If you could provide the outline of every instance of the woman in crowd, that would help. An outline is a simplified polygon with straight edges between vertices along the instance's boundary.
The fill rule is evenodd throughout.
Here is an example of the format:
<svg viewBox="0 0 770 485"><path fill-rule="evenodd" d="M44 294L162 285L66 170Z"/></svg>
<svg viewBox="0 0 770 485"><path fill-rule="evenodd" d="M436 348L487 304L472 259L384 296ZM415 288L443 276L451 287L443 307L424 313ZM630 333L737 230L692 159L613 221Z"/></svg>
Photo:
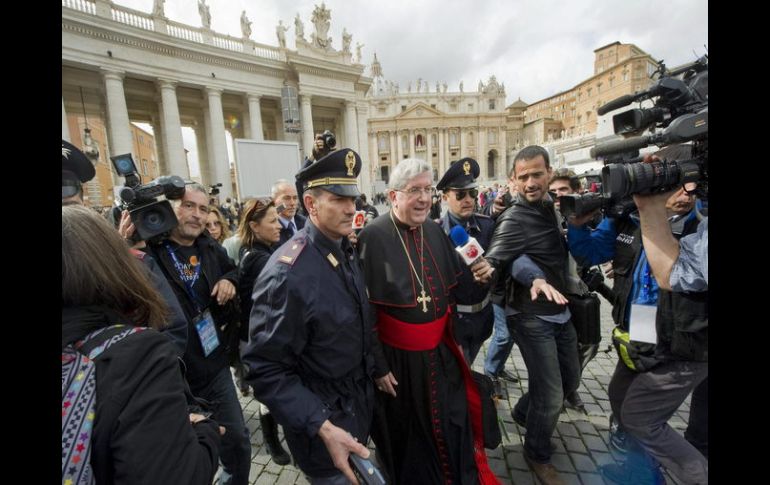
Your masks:
<svg viewBox="0 0 770 485"><path fill-rule="evenodd" d="M230 236L229 225L223 216L219 208L213 205L210 205L206 223L206 228L210 236L214 239L221 245L224 240Z"/></svg>
<svg viewBox="0 0 770 485"><path fill-rule="evenodd" d="M210 484L217 469L220 430L217 424L201 415L188 412L182 375L173 344L156 330L165 325L168 311L159 294L154 290L140 261L130 254L125 242L104 218L85 206L62 206L62 480L76 483L157 483Z"/></svg>
<svg viewBox="0 0 770 485"><path fill-rule="evenodd" d="M252 304L252 295L254 283L273 252L280 237L281 226L274 203L268 198L261 198L248 201L237 233L241 242L239 272L239 284L238 291L241 303L241 340L245 343L248 339L249 320ZM284 465L289 463L291 457L282 447L278 438L278 426L273 417L265 406L260 404L260 419L265 445L275 464ZM244 395L248 393L248 385L242 381L243 367L239 362L236 371L239 387Z"/></svg>

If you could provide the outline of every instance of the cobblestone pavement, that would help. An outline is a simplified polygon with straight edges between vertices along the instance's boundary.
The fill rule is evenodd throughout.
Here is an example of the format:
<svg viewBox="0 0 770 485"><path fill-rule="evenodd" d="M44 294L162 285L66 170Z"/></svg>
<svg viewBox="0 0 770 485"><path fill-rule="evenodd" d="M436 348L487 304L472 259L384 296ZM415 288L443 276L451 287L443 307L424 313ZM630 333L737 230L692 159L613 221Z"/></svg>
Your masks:
<svg viewBox="0 0 770 485"><path fill-rule="evenodd" d="M561 413L552 440L557 448L551 460L568 484L600 485L605 483L598 472L597 467L614 461L608 449L608 419L611 412L607 394L607 387L616 364L616 351L604 352L610 344L610 334L613 327L609 304L602 298L602 338L599 354L586 366L579 391L585 404L587 415L571 409ZM512 421L510 411L527 387L527 371L518 347L514 345L514 349L506 364L506 369L521 380L517 383L503 382L507 387L508 397L498 403L498 414L502 419L510 441L503 436L503 444L495 450L487 450L490 466L503 484L532 485L539 483L524 460L522 447L524 430ZM245 420L251 436L252 456L250 483L262 485L271 484L307 484L308 482L299 469L291 465L281 467L273 463L263 445L258 413L258 403L250 396L241 399ZM669 422L674 429L683 434L686 427L689 413L689 397ZM475 370L482 372L487 347L486 343L473 364ZM680 482L666 475L668 485L678 485Z"/></svg>

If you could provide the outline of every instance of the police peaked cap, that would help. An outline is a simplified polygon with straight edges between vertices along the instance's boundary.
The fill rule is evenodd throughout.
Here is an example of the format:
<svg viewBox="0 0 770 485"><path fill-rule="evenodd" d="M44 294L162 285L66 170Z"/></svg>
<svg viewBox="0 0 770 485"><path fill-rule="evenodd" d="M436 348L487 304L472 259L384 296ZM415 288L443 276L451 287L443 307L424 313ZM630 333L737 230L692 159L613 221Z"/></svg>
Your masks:
<svg viewBox="0 0 770 485"><path fill-rule="evenodd" d="M472 158L466 157L452 163L436 186L437 190L444 191L448 189L468 189L477 187L478 185L475 180L480 175L480 168L478 162Z"/></svg>
<svg viewBox="0 0 770 485"><path fill-rule="evenodd" d="M348 197L356 197L360 195L357 184L357 177L361 171L362 163L360 156L353 150L348 148L343 148L331 152L321 159L299 171L296 176L296 180L302 188L302 192L314 188L321 188L337 195Z"/></svg>
<svg viewBox="0 0 770 485"><path fill-rule="evenodd" d="M76 179L83 184L95 177L95 168L93 164L82 151L67 141L62 140L62 179Z"/></svg>

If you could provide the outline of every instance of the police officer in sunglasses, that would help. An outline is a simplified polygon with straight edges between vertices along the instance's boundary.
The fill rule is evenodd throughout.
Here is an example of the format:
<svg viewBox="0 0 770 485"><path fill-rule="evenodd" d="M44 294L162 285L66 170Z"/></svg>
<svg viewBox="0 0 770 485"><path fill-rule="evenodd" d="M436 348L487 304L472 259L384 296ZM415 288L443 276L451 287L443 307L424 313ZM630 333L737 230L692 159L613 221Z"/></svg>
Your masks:
<svg viewBox="0 0 770 485"><path fill-rule="evenodd" d="M479 164L473 158L464 158L452 163L435 188L443 192L443 198L447 204L447 210L439 223L448 236L453 227L459 225L485 249L489 245L494 227L494 220L487 216L473 211L479 192L476 180L480 172ZM454 321L454 337L461 346L469 366L472 364L484 341L492 335L493 323L493 310L490 300L490 283L481 285L474 281L473 274L468 266L463 265L463 273L459 279L455 293L457 306L457 317Z"/></svg>

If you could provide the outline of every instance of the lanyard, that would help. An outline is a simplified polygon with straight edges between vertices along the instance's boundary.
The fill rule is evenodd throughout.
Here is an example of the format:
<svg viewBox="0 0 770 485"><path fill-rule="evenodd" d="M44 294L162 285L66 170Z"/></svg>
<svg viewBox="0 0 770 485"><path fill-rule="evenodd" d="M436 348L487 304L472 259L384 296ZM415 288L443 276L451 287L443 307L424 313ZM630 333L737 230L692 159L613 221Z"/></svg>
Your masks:
<svg viewBox="0 0 770 485"><path fill-rule="evenodd" d="M177 270L180 278L185 286L188 294L199 312L201 311L199 301L194 290L194 286L200 275L202 263L199 256L198 265L194 265L194 272L192 276L189 280L185 278L184 265L180 262L175 253L168 243L164 243L169 254L172 259Z"/></svg>

